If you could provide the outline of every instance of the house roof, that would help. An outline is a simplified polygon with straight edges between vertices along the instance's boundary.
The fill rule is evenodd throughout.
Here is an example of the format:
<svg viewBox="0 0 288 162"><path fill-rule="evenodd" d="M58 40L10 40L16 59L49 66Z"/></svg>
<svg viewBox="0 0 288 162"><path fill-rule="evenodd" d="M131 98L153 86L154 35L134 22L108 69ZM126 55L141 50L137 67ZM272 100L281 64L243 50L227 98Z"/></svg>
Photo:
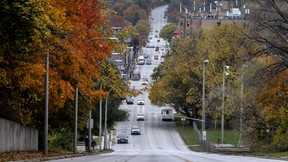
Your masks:
<svg viewBox="0 0 288 162"><path fill-rule="evenodd" d="M182 32L181 31L180 29L176 29L173 33L173 35L178 35Z"/></svg>

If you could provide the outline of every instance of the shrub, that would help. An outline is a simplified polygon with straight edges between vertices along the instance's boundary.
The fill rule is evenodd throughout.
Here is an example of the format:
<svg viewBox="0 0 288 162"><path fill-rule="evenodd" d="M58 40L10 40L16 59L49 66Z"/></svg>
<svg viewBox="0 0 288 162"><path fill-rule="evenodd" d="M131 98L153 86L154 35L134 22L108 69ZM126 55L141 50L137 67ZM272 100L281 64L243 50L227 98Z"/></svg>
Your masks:
<svg viewBox="0 0 288 162"><path fill-rule="evenodd" d="M73 137L73 133L72 131L65 128L60 128L60 129L53 131L49 134L49 142L48 147L49 145L49 150L54 151L71 151L73 146L73 141L72 143Z"/></svg>

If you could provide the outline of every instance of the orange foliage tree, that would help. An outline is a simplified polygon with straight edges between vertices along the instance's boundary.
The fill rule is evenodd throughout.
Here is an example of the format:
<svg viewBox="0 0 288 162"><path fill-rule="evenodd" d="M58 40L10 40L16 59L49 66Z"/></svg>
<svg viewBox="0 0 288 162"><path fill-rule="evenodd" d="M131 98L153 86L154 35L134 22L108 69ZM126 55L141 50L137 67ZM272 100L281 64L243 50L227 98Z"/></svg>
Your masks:
<svg viewBox="0 0 288 162"><path fill-rule="evenodd" d="M79 101L80 120L84 120L89 109L95 108L96 102L107 95L104 91L98 90L94 82L99 76L99 71L101 71L101 62L107 62L112 50L116 48L116 42L106 38L111 37L110 28L107 23L107 14L102 5L98 0L93 0L59 1L55 0L37 1L29 2L13 2L3 1L2 5L11 7L3 9L0 13L2 17L8 17L1 20L2 24L7 24L0 29L0 33L6 37L1 41L0 70L1 103L2 114L0 117L5 117L29 126L33 126L41 129L43 122L44 91L45 57L48 51L50 60L49 69L49 124L51 128L62 126L67 126L72 127L73 123L74 109L74 95L75 87L79 87L80 92ZM84 128L84 124L79 126Z"/></svg>

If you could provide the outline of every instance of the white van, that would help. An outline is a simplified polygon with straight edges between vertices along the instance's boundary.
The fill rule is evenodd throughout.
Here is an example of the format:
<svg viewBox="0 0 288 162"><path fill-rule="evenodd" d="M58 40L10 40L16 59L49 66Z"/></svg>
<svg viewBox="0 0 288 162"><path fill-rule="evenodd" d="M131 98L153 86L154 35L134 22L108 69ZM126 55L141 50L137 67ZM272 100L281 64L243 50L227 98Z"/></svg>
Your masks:
<svg viewBox="0 0 288 162"><path fill-rule="evenodd" d="M173 109L171 108L163 108L165 109L161 109L161 117L162 121L174 121Z"/></svg>
<svg viewBox="0 0 288 162"><path fill-rule="evenodd" d="M131 79L134 80L140 80L141 77L140 72L139 70L133 70L132 76Z"/></svg>

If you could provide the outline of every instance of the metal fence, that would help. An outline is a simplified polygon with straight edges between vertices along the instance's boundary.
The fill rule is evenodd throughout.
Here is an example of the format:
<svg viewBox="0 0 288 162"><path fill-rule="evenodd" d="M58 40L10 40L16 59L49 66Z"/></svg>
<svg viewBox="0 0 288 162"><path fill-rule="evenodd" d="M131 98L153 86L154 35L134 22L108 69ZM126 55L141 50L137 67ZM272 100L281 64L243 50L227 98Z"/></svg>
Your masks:
<svg viewBox="0 0 288 162"><path fill-rule="evenodd" d="M216 150L214 144L205 140L202 140L202 137L200 132L195 122L193 122L193 129L196 134L198 140L201 146L204 150L204 151L211 152L215 152Z"/></svg>

